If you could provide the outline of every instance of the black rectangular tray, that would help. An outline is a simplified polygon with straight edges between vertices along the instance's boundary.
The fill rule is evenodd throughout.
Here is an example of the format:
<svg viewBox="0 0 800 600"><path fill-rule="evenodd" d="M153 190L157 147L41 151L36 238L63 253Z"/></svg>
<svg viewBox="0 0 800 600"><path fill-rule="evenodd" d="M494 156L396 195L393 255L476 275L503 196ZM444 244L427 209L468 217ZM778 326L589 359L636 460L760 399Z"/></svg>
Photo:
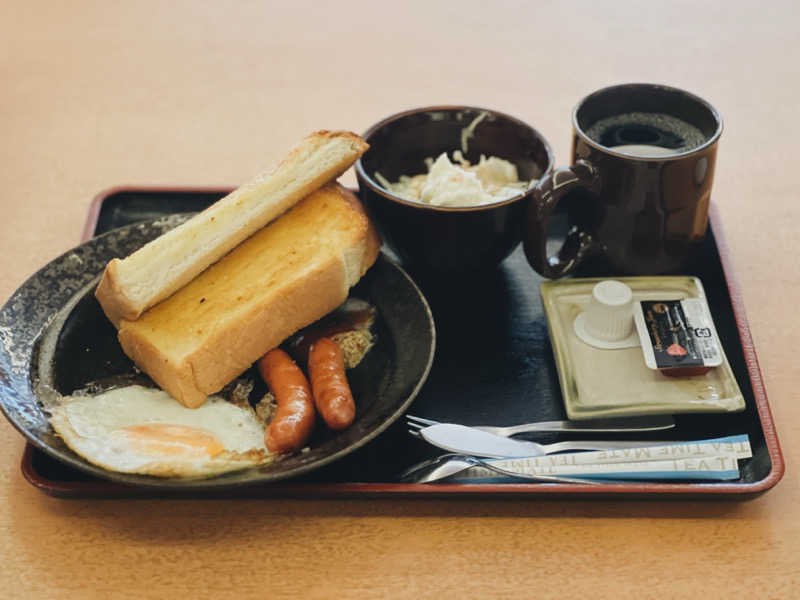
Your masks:
<svg viewBox="0 0 800 600"><path fill-rule="evenodd" d="M398 421L372 442L345 458L300 478L260 486L240 487L213 494L218 497L381 495L488 495L492 496L670 498L750 498L772 488L784 474L784 464L742 304L731 271L717 216L712 206L710 232L687 273L701 278L723 346L746 401L746 410L733 414L678 415L676 429L649 435L654 439L698 439L745 433L749 435L754 457L741 462L741 479L729 482L649 482L579 486L533 483L475 484L399 484L397 475L412 464L439 453L424 442L408 436L404 422ZM450 279L411 272L431 305L437 329L436 357L428 379L409 412L422 417L468 424L505 424L566 418L539 293L540 278L528 265L520 248L496 270ZM100 194L92 204L82 239L128 224L173 213L200 211L231 190L221 189L159 188L116 188ZM94 478L61 463L28 444L21 461L24 478L44 492L58 497L128 497L166 494ZM606 275L603 263L588 264L580 275ZM207 498L212 494L195 492L188 494ZM547 435L536 440L550 441Z"/></svg>

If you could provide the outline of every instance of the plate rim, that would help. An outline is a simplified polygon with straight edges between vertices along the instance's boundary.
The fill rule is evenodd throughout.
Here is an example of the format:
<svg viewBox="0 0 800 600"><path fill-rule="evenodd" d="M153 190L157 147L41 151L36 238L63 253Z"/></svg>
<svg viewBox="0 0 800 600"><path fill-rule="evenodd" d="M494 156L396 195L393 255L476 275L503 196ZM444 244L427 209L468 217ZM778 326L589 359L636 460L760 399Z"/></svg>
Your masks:
<svg viewBox="0 0 800 600"><path fill-rule="evenodd" d="M67 446L64 451L53 447L30 432L22 422L13 417L4 398L0 398L0 411L14 428L25 438L26 442L53 458L84 473L109 481L134 487L175 491L180 490L220 490L262 485L294 478L330 464L360 448L381 434L398 419L418 395L428 377L434 360L436 345L436 327L429 304L419 287L405 270L381 250L371 269L381 266L392 269L405 281L419 301L430 332L431 340L422 371L410 392L374 429L351 444L317 460L268 477L255 477L249 480L227 481L224 476L248 470L239 470L203 478L158 478L153 476L116 472L95 465L80 456ZM67 261L78 252L111 237L125 235L143 226L155 226L160 222L178 221L195 213L174 213L169 215L141 221L110 230L86 240L55 257L38 269L20 284L0 307L0 314L7 311L18 295L57 263ZM100 273L95 273L60 305L57 310L47 315L35 335L29 341L30 347L25 355L25 375L28 385L26 390L18 390L17 382L8 380L4 369L0 369L0 381L3 389L13 389L19 396L32 396L40 413L43 409L31 379L35 375L34 352L38 342L60 310L75 299ZM7 348L16 341L12 338L3 342L3 351L8 352ZM97 215L90 208L90 218Z"/></svg>

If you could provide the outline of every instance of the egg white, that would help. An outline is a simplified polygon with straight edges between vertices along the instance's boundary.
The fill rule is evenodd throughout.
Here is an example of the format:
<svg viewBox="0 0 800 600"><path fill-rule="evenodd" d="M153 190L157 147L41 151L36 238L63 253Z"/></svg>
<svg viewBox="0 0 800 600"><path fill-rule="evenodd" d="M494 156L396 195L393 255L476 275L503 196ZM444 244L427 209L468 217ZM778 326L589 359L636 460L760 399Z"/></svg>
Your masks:
<svg viewBox="0 0 800 600"><path fill-rule="evenodd" d="M192 409L183 406L161 390L132 385L93 395L64 396L60 403L51 409L50 422L55 430L72 450L93 464L118 472L144 474L165 477L198 477L218 474L269 462L273 458L264 445L264 425L256 416L253 410L239 407L219 397L211 396L200 407Z"/></svg>

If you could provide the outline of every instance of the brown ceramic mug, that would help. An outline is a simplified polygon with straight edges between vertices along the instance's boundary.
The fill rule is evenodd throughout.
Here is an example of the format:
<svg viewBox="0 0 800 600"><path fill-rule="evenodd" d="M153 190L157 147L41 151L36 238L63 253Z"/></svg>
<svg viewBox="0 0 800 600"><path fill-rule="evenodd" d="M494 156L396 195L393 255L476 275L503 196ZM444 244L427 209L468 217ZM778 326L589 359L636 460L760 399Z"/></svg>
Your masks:
<svg viewBox="0 0 800 600"><path fill-rule="evenodd" d="M722 122L718 113L707 101L682 90L654 84L625 84L602 89L584 98L573 111L572 165L556 169L537 183L527 213L524 231L524 246L528 261L544 277L557 278L569 274L589 255L601 253L614 271L631 274L655 274L675 271L683 266L705 234L709 201ZM575 218L560 250L553 256L548 255L547 242L548 222L559 202L574 191L577 203L571 201Z"/></svg>

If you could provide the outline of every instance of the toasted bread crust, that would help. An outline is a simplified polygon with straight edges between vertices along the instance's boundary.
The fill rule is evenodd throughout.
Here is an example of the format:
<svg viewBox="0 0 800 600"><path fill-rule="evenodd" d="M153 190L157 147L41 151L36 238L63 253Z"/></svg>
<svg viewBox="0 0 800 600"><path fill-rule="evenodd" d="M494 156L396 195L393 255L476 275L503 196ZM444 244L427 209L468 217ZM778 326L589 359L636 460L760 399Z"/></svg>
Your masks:
<svg viewBox="0 0 800 600"><path fill-rule="evenodd" d="M108 264L94 293L108 318L117 326L122 319L135 320L147 309L170 296L235 247L316 189L339 176L369 147L358 135L349 132L319 130L306 137L272 170L260 175L172 231L158 238L125 259L113 259ZM238 211L247 211L242 223L231 217Z"/></svg>
<svg viewBox="0 0 800 600"><path fill-rule="evenodd" d="M337 184L328 184L305 199L294 208L237 248L188 286L133 321L121 320L118 337L125 353L160 386L187 407L196 407L251 365L257 359L297 330L322 317L344 301L349 291L376 259L380 246L379 237L354 195ZM310 265L300 261L294 266L274 269L284 255L289 257L298 250L290 246L274 247L272 233L280 232L283 240L310 240L329 235L332 247L323 253L315 252ZM228 289L242 289L242 306L235 307L213 304L222 286ZM320 224L335 218L346 232L320 231ZM263 281L251 279L254 271L244 272L247 265L261 274L259 260L264 262ZM191 320L192 331L176 321L198 314L197 320ZM303 219L312 214L322 214L312 222ZM197 306L208 297L201 314Z"/></svg>
<svg viewBox="0 0 800 600"><path fill-rule="evenodd" d="M136 314L137 308L133 305L125 294L124 290L120 288L118 272L120 258L113 258L107 264L103 272L99 283L95 291L95 295L102 307L106 315L116 327L125 314Z"/></svg>

